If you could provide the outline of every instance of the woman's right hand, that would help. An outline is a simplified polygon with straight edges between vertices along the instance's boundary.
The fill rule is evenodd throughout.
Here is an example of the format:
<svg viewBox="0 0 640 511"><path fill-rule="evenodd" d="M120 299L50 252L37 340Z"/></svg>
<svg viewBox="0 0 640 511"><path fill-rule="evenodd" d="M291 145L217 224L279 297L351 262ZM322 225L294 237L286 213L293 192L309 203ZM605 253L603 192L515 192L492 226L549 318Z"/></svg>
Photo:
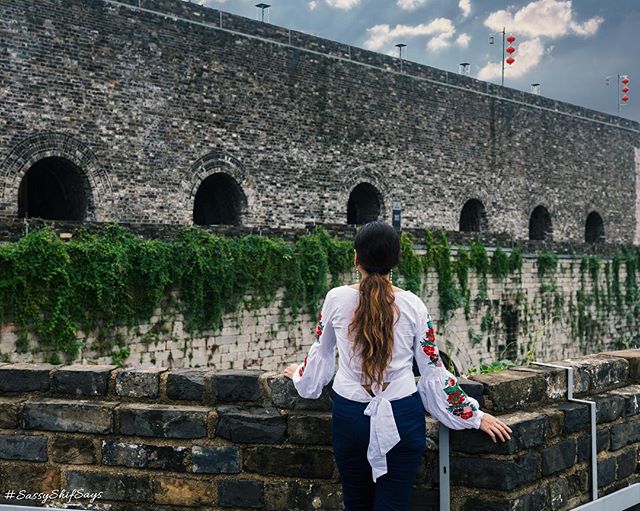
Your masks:
<svg viewBox="0 0 640 511"><path fill-rule="evenodd" d="M497 443L496 437L500 438L503 442L511 438L509 434L513 431L503 422L492 415L485 412L482 418L479 429L483 431L491 437L494 443Z"/></svg>

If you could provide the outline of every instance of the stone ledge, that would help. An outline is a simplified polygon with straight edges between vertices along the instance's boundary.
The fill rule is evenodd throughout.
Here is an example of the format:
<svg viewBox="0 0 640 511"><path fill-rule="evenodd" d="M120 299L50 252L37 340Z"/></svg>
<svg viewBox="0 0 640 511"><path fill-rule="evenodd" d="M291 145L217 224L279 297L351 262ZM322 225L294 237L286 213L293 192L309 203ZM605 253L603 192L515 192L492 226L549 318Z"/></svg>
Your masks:
<svg viewBox="0 0 640 511"><path fill-rule="evenodd" d="M273 407L284 410L331 412L331 381L325 388L319 399L304 399L298 395L292 382L278 373L252 370L232 370L218 371L208 368L179 369L130 367L121 368L111 365L73 365L25 364L0 364L0 397L32 397L36 395L49 398L81 399L89 402L97 398L121 403L200 404L221 404L265 408ZM478 374L457 379L467 394L478 400L481 408L493 413L505 413L528 408L535 404L551 403L565 400L567 387L566 369L533 365L527 365L487 374ZM618 350L558 361L553 363L574 368L574 394L578 396L599 395L603 403L613 399L619 406L624 399L624 414L635 414L639 407L640 386L628 388L621 397L607 397L601 394L640 382L640 350ZM12 412L3 410L0 414L0 424L13 424Z"/></svg>

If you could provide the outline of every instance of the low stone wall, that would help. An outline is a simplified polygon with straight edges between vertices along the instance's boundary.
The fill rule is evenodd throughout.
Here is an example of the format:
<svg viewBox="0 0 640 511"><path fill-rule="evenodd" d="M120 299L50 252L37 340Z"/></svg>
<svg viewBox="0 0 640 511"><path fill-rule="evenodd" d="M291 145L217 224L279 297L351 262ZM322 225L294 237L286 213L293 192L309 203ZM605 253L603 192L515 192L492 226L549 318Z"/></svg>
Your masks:
<svg viewBox="0 0 640 511"><path fill-rule="evenodd" d="M214 371L207 369L122 368L93 365L4 364L0 366L0 503L42 505L43 494L82 489L86 499L66 498L91 509L153 511L242 509L285 510L338 510L342 508L341 487L331 448L331 400L328 387L318 401L298 398L292 383L275 373L256 371ZM588 405L566 401L566 370L536 366L520 366L510 370L459 379L466 392L479 400L482 409L498 416L513 428L512 440L495 444L480 430L451 431L452 510L567 510L590 500L590 442ZM575 368L575 395L597 402L599 492L601 496L639 480L638 449L640 442L640 351L627 349L557 362ZM438 509L438 423L427 415L428 443L414 490L412 509ZM41 500L17 499L21 491Z"/></svg>

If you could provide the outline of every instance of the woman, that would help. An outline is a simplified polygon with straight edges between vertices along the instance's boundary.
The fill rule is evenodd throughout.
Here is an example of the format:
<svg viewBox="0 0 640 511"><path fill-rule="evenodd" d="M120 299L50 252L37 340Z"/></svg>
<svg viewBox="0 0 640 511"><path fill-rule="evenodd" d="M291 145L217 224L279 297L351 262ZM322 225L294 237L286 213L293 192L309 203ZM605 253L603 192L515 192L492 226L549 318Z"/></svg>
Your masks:
<svg viewBox="0 0 640 511"><path fill-rule="evenodd" d="M354 263L361 276L359 285L334 287L326 295L317 324L315 340L302 364L291 364L282 374L292 379L299 394L306 398L318 398L334 374L336 345L339 353L339 367L332 386L333 406L332 431L334 453L343 487L345 510L408 510L410 496L425 445L424 409L451 429L475 428L484 431L496 442L496 436L505 442L512 430L501 421L480 409L477 401L460 388L454 375L445 368L440 358L429 313L421 299L413 293L393 286L390 279L391 270L400 260L400 240L394 228L376 220L362 227L356 236ZM421 375L416 386L413 370L414 356Z"/></svg>

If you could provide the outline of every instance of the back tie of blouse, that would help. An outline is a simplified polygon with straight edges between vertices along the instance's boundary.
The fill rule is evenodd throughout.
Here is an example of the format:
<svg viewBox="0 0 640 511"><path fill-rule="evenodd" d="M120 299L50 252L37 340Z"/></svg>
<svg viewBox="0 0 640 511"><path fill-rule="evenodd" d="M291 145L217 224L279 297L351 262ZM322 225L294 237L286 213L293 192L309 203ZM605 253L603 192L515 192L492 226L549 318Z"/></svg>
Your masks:
<svg viewBox="0 0 640 511"><path fill-rule="evenodd" d="M367 458L372 470L373 481L387 473L387 466L386 455L400 440L399 434L393 413L392 405L390 401L403 398L417 391L413 372L404 372L401 376L390 381L387 387L383 390L373 384L371 388L375 396L371 396L359 382L347 378L342 371L338 370L335 377L333 387L334 391L343 397L356 401L369 403L363 413L370 417L370 435L367 453Z"/></svg>

